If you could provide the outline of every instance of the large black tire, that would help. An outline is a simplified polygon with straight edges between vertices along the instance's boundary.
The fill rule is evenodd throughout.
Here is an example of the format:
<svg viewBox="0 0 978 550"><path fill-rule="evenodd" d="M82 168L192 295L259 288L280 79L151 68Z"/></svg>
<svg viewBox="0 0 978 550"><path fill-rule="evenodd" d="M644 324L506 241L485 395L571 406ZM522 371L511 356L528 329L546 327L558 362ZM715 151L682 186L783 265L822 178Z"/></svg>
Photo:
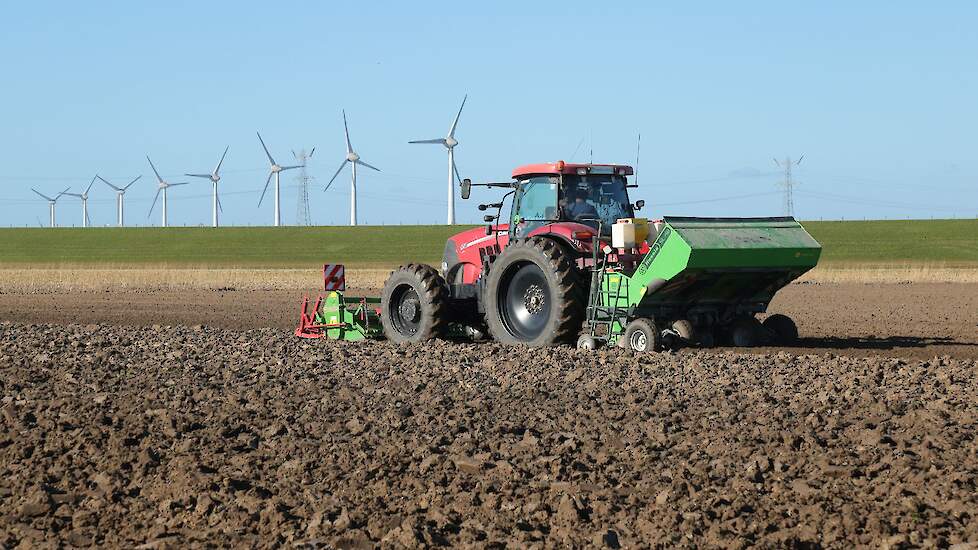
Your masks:
<svg viewBox="0 0 978 550"><path fill-rule="evenodd" d="M484 298L484 305L489 331L497 342L511 345L520 344L537 347L563 343L574 343L581 329L586 305L587 295L584 282L569 252L554 240L540 237L512 242L492 264L488 275Z"/></svg>
<svg viewBox="0 0 978 550"><path fill-rule="evenodd" d="M763 322L763 327L767 329L772 339L773 343L782 345L793 344L798 340L798 330L796 325L790 317L782 314L774 314L767 317Z"/></svg>
<svg viewBox="0 0 978 550"><path fill-rule="evenodd" d="M730 340L734 347L751 347L762 343L763 331L761 324L757 319L751 316L747 316L736 319L730 326Z"/></svg>
<svg viewBox="0 0 978 550"><path fill-rule="evenodd" d="M432 267L424 264L410 264L400 267L391 273L384 285L381 301L381 319L385 336L394 343L414 342L422 342L443 336L448 328L448 292L446 283L439 273Z"/></svg>
<svg viewBox="0 0 978 550"><path fill-rule="evenodd" d="M628 323L624 331L622 338L626 343L625 347L634 351L642 353L647 352L652 352L660 350L662 346L660 331L652 319L642 318L638 318Z"/></svg>

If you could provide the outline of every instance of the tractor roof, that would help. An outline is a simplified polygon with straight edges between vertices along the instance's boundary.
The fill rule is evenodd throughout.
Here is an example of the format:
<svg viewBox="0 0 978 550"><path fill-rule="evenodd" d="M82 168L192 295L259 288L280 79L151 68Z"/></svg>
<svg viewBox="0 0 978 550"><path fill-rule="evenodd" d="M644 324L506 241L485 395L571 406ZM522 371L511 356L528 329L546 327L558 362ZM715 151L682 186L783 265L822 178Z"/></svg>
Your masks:
<svg viewBox="0 0 978 550"><path fill-rule="evenodd" d="M513 170L512 177L517 178L530 175L545 174L578 174L579 170L583 169L590 173L600 174L617 173L621 174L623 170L625 175L633 175L634 172L632 167L627 165L605 164L589 164L567 163L563 161L555 161L557 162L524 165Z"/></svg>

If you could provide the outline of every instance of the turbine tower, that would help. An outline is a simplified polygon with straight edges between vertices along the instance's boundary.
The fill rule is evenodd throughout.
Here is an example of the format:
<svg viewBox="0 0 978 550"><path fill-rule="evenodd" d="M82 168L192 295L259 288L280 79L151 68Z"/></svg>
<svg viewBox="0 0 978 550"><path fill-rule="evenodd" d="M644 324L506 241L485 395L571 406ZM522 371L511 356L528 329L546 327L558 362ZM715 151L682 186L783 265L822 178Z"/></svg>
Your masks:
<svg viewBox="0 0 978 550"><path fill-rule="evenodd" d="M301 165L283 166L278 165L270 154L260 134L256 132L266 155L270 163L270 171L259 202L259 206L261 205L269 184L273 175L275 176L274 203L274 226L281 226L280 196L280 175L282 171L293 169L302 167Z"/></svg>
<svg viewBox="0 0 978 550"><path fill-rule="evenodd" d="M65 192L64 195L77 197L81 200L82 210L82 227L87 228L90 223L87 206L88 194L95 182L97 177L96 175L91 181L88 187L83 193L71 193Z"/></svg>
<svg viewBox="0 0 978 550"><path fill-rule="evenodd" d="M455 138L455 133L461 113L467 99L466 95L454 120L451 126L447 137L434 139L409 141L410 144L441 144L448 150L448 205L447 224L451 225L455 224L455 216L454 199L455 195L454 188L455 178L461 181L454 159L454 147L458 146L458 142Z"/></svg>
<svg viewBox="0 0 978 550"><path fill-rule="evenodd" d="M163 193L162 212L162 227L167 227L167 188L174 186L185 185L190 182L183 182L171 183L164 180L159 174L149 157L147 155L147 159L157 178L158 182L157 186L158 188L149 212L147 217L151 216L153 210L161 192Z"/></svg>
<svg viewBox="0 0 978 550"><path fill-rule="evenodd" d="M218 195L218 183L220 179L219 171L227 152L228 152L229 146L227 146L219 162L212 173L208 174L184 174L187 176L210 179L211 180L213 193L212 200L212 227L219 227L218 214L219 209L223 211Z"/></svg>
<svg viewBox="0 0 978 550"><path fill-rule="evenodd" d="M792 179L792 167L799 165L804 157L804 154L796 161L792 162L791 157L786 157L783 161L779 162L777 158L774 158L774 163L784 170L784 180L780 183L784 188L785 193L784 198L784 208L786 216L794 217L793 200L793 187L796 182Z"/></svg>
<svg viewBox="0 0 978 550"><path fill-rule="evenodd" d="M348 162L351 166L352 177L351 184L351 199L350 226L357 226L357 191L356 187L357 179L357 164L379 172L379 169L366 163L360 159L360 156L353 150L349 135L345 111L343 111L344 126L347 150L346 156L332 178L324 189L326 191Z"/></svg>
<svg viewBox="0 0 978 550"><path fill-rule="evenodd" d="M117 197L117 223L118 227L124 227L124 196L127 189L137 181L141 179L141 175L136 177L126 185L121 188L109 182L100 176L96 175L97 178L115 190Z"/></svg>
<svg viewBox="0 0 978 550"><path fill-rule="evenodd" d="M32 188L32 191L41 197L48 201L49 209L49 223L52 228L56 227L55 210L55 205L57 200L68 191L68 188L58 194L53 198L47 196Z"/></svg>

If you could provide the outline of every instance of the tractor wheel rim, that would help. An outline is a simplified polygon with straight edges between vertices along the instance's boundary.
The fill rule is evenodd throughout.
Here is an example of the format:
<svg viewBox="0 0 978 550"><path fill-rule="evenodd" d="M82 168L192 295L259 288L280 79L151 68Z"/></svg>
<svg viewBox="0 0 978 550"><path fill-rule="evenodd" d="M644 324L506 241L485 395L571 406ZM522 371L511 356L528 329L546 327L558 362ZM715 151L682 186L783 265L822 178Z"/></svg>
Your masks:
<svg viewBox="0 0 978 550"><path fill-rule="evenodd" d="M645 351L647 346L648 339L644 332L639 329L631 334L629 342L632 348L637 351Z"/></svg>
<svg viewBox="0 0 978 550"><path fill-rule="evenodd" d="M409 335L415 334L419 330L421 314L421 307L420 298L415 289L408 285L403 285L396 288L392 294L391 307L389 313L392 324L397 331L402 334Z"/></svg>
<svg viewBox="0 0 978 550"><path fill-rule="evenodd" d="M544 331L550 319L552 303L548 298L548 284L543 272L535 263L527 262L512 267L498 296L498 303L503 323L507 331L519 340L530 341L540 336Z"/></svg>

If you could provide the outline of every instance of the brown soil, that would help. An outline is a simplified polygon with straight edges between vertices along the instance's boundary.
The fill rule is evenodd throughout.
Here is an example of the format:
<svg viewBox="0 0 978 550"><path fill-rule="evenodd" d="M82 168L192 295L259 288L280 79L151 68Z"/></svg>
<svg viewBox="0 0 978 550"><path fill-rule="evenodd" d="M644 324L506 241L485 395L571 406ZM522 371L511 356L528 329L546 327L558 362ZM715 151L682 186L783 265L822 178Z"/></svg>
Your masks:
<svg viewBox="0 0 978 550"><path fill-rule="evenodd" d="M945 355L964 358L978 358L978 284L959 283L871 284L794 284L782 290L771 305L770 311L789 314L797 323L802 337L799 347L784 349L793 353L829 352L848 355L929 358ZM275 328L286 331L297 325L300 292L281 290L261 291L189 291L103 292L60 294L0 294L0 320L35 323L102 323L132 325L204 325L232 329ZM377 294L376 290L354 290L350 293ZM769 348L757 350L764 353L778 350Z"/></svg>
<svg viewBox="0 0 978 550"><path fill-rule="evenodd" d="M978 292L976 284L834 285L791 285L770 307L797 319L804 340L797 349L753 349L747 354L718 350L638 355L622 350L526 349L442 341L422 346L299 340L292 335L299 303L293 291L222 291L0 295L0 547L83 546L178 548L197 545L338 547L491 546L797 546L801 547L942 546L978 541Z"/></svg>

